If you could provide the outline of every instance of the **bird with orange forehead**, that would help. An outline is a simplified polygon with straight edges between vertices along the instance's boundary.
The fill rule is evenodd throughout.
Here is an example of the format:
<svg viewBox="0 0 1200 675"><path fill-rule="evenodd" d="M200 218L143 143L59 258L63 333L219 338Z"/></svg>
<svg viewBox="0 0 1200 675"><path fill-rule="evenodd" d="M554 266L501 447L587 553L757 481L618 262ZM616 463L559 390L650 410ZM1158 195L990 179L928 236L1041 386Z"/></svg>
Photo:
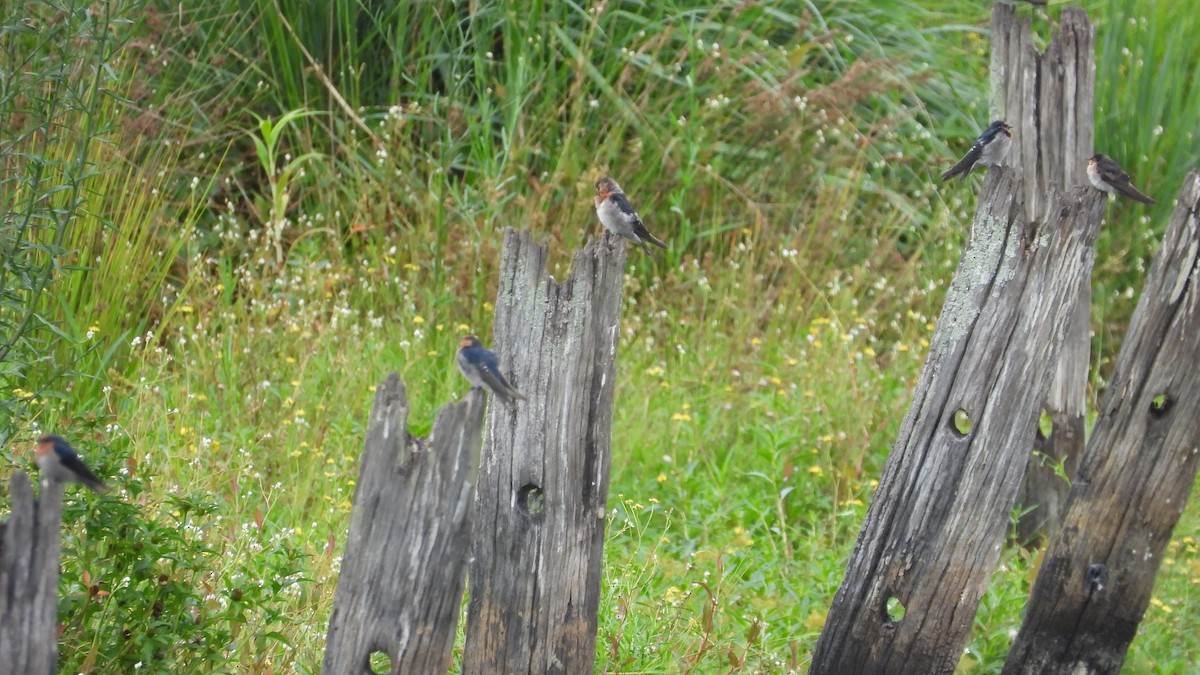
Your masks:
<svg viewBox="0 0 1200 675"><path fill-rule="evenodd" d="M68 442L64 438L54 435L45 435L38 439L35 448L35 460L44 480L66 483L71 482L82 483L97 493L109 489L84 463Z"/></svg>
<svg viewBox="0 0 1200 675"><path fill-rule="evenodd" d="M487 388L507 403L514 399L527 400L527 398L509 384L501 372L498 358L493 352L483 348L479 340L473 334L461 338L459 342L460 346L456 358L458 367L474 388Z"/></svg>
<svg viewBox="0 0 1200 675"><path fill-rule="evenodd" d="M667 248L666 243L649 233L645 225L633 208L626 195L617 182L610 177L603 177L596 184L596 192L594 199L596 213L602 225L606 230L636 243L648 254L652 252L646 244L648 242L662 248Z"/></svg>
<svg viewBox="0 0 1200 675"><path fill-rule="evenodd" d="M950 169L941 175L941 179L945 181L957 176L965 177L977 167L1000 166L1011 149L1013 136L1012 127L1002 120L995 120L983 131L963 158Z"/></svg>

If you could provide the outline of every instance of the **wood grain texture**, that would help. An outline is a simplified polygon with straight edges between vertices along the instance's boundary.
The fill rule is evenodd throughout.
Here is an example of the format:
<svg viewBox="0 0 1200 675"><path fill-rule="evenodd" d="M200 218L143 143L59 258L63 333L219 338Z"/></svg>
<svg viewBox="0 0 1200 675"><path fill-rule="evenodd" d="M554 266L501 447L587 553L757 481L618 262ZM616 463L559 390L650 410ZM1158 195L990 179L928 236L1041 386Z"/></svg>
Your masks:
<svg viewBox="0 0 1200 675"><path fill-rule="evenodd" d="M463 673L591 673L594 662L607 496L609 481L615 364L626 248L620 239L607 234L575 254L572 275L559 285L546 272L546 249L534 242L529 232L505 231L496 313L494 348L512 376L512 384L530 398L511 407L493 403L489 411L476 507L476 539L470 581Z"/></svg>
<svg viewBox="0 0 1200 675"><path fill-rule="evenodd" d="M1006 675L1037 673L1118 673L1147 606L1162 555L1194 484L1200 450L1200 312L1198 251L1200 247L1200 172L1192 171L1186 179L1117 360L1086 454L1070 491L1063 524L1046 553L1027 610L1027 614L1004 669ZM1166 396L1162 406L1155 403L1159 395Z"/></svg>
<svg viewBox="0 0 1200 675"><path fill-rule="evenodd" d="M1094 152L1095 31L1083 9L1065 7L1045 52L1037 51L1029 19L1019 19L1021 11L1013 5L995 4L992 16L992 89L993 113L1014 125L1015 142L1007 163L1022 172L1027 221L1040 224L1048 217L1053 193L1086 183L1087 160ZM1028 459L1026 474L1017 501L1027 511L1018 522L1018 536L1027 542L1051 532L1060 520L1069 484L1059 473L1060 468L1067 478L1074 477L1084 447L1086 394L1090 351L1090 283L1083 284L1072 309L1067 312L1068 330L1045 407L1052 421L1052 434L1037 437Z"/></svg>
<svg viewBox="0 0 1200 675"><path fill-rule="evenodd" d="M1044 226L1027 228L1017 175L1009 168L992 169L985 180L968 243L948 293L912 403L892 451L814 653L811 673L951 673L962 654L980 598L998 559L1038 415L1065 330L1062 314L1090 272L1105 199L1101 192L1080 188L1063 195L1055 210L1056 217ZM971 428L964 434L953 423L958 409L971 418ZM905 608L903 619L887 608L892 597Z"/></svg>
<svg viewBox="0 0 1200 675"><path fill-rule="evenodd" d="M377 650L389 654L395 673L445 673L450 664L470 547L472 507L485 400L481 391L471 390L465 400L441 408L428 440L412 437L406 430L408 404L403 381L394 373L378 388L367 431L348 535L327 636L323 673L330 675L370 673L369 656Z"/></svg>
<svg viewBox="0 0 1200 675"><path fill-rule="evenodd" d="M57 615L63 485L57 482L43 483L39 500L34 500L31 484L23 471L16 471L9 482L12 511L0 537L0 672L50 675L56 671L57 655Z"/></svg>
<svg viewBox="0 0 1200 675"><path fill-rule="evenodd" d="M1043 53L1036 48L1029 20L1019 18L1017 6L998 3L993 6L992 20L991 85L993 119L1005 119L1013 128L1014 142L1006 163L1022 176L1027 222L1041 223L1051 216L1052 195L1086 183L1087 158L1094 153L1095 31L1082 8L1064 7L1050 43Z"/></svg>

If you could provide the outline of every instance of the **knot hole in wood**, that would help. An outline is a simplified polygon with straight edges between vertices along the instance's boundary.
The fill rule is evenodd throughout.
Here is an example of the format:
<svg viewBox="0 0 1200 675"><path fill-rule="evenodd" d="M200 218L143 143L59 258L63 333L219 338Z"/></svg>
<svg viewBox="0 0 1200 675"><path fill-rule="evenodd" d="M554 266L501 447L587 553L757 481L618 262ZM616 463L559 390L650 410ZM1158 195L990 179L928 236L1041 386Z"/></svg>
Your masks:
<svg viewBox="0 0 1200 675"><path fill-rule="evenodd" d="M517 502L518 506L523 512L532 517L540 517L544 507L545 497L542 487L529 483L519 489Z"/></svg>
<svg viewBox="0 0 1200 675"><path fill-rule="evenodd" d="M1172 398L1165 394L1159 394L1152 399L1150 409L1150 414L1155 418L1163 418L1169 411L1173 403Z"/></svg>
<svg viewBox="0 0 1200 675"><path fill-rule="evenodd" d="M958 408L953 414L950 421L950 427L952 431L960 437L965 437L973 430L973 422L969 413L964 408Z"/></svg>
<svg viewBox="0 0 1200 675"><path fill-rule="evenodd" d="M899 622L904 618L906 611L904 606L898 597L889 594L883 606L883 616L885 623L884 627L888 629L894 629Z"/></svg>
<svg viewBox="0 0 1200 675"><path fill-rule="evenodd" d="M383 675L393 672L392 660L390 655L385 651L381 649L376 649L371 651L368 657L368 672Z"/></svg>

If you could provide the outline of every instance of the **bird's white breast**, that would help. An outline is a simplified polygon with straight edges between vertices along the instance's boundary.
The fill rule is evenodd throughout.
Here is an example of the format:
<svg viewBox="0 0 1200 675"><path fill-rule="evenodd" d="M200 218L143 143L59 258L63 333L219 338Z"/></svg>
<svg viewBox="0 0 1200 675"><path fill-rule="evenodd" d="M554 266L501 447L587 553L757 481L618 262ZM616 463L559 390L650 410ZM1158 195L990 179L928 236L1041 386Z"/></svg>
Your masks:
<svg viewBox="0 0 1200 675"><path fill-rule="evenodd" d="M986 166L1000 166L1010 150L1012 143L1012 138L1006 134L1001 133L983 148L980 157L979 164Z"/></svg>
<svg viewBox="0 0 1200 675"><path fill-rule="evenodd" d="M1113 188L1102 179L1099 173L1097 163L1093 162L1088 165L1087 174L1089 181L1095 188L1104 192L1113 193Z"/></svg>
<svg viewBox="0 0 1200 675"><path fill-rule="evenodd" d="M625 229L627 220L623 213L614 200L610 199L604 199L596 208L597 215L605 227L614 230L621 230Z"/></svg>

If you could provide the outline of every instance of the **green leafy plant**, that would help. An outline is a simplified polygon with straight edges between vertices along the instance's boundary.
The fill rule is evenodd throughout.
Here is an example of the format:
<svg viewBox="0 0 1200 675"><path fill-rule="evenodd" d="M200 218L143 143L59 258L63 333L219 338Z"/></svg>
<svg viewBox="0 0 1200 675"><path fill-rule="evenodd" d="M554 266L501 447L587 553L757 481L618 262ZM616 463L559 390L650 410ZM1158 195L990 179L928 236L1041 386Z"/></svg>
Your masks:
<svg viewBox="0 0 1200 675"><path fill-rule="evenodd" d="M0 416L0 441L12 434L9 420L22 414L24 405L55 394L56 379L69 370L69 365L47 360L60 343L73 340L47 309L46 292L76 270L67 261L69 239L86 213L87 183L99 173L91 152L108 129L104 91L112 82L113 72L107 68L116 47L108 14L94 15L86 3L68 2L60 6L31 4L28 14L6 14L0 33L6 35L0 53L5 81L0 90L0 119L4 119L5 139L0 145L0 267Z"/></svg>
<svg viewBox="0 0 1200 675"><path fill-rule="evenodd" d="M316 152L306 152L295 157L285 154L280 167L280 147L284 132L291 123L298 119L313 115L312 111L297 110L286 113L277 120L258 118L258 134L250 133L259 163L267 178L269 208L262 218L268 246L274 249L276 266L281 266L284 260L283 245L284 230L288 223L287 214L290 201L292 181L300 174L305 163L321 155Z"/></svg>

